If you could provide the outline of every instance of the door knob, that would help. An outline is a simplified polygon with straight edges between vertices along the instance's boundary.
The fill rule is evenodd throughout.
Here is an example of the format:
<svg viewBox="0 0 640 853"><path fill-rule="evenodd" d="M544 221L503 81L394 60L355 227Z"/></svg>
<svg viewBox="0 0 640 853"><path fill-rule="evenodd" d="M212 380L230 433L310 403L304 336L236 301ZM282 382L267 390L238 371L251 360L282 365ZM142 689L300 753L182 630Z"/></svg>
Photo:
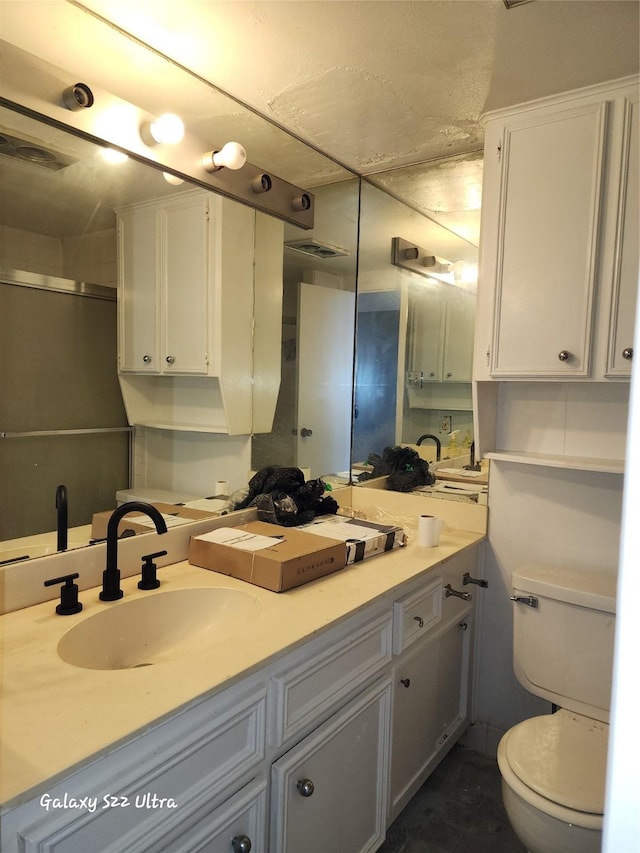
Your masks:
<svg viewBox="0 0 640 853"><path fill-rule="evenodd" d="M312 435L313 433L311 429L306 428L302 428L300 432L301 436L304 437L308 437Z"/></svg>

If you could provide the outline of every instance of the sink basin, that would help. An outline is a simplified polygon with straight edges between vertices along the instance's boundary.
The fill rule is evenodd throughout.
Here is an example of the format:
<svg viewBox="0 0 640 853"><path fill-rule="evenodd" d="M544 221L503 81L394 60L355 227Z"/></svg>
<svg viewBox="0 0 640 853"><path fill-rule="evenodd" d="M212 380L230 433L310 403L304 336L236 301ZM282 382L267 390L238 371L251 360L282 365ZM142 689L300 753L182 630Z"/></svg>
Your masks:
<svg viewBox="0 0 640 853"><path fill-rule="evenodd" d="M57 649L59 657L65 662L81 668L103 670L129 669L163 663L201 650L244 630L248 620L253 619L261 608L259 600L248 591L225 588L196 588L158 592L132 600L118 602L72 627L61 639Z"/></svg>

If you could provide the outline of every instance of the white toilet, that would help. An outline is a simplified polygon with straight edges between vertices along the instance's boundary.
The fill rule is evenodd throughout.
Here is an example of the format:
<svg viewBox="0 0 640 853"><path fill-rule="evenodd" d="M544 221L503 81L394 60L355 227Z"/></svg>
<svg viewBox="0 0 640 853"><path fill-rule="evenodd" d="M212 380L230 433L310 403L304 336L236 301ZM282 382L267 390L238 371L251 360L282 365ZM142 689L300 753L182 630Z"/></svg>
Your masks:
<svg viewBox="0 0 640 853"><path fill-rule="evenodd" d="M615 627L615 575L546 567L531 567L513 574L514 622L514 671L523 688L559 706L557 713L527 719L506 732L498 746L498 763L502 776L503 801L512 827L530 853L600 853L602 838L610 698Z"/></svg>

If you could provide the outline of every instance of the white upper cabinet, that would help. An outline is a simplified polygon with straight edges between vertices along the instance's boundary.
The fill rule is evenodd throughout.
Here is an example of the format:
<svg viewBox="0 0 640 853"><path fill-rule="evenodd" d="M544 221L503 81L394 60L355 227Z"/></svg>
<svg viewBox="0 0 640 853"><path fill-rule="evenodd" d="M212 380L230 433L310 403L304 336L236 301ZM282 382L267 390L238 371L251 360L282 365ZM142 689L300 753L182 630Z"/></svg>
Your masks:
<svg viewBox="0 0 640 853"><path fill-rule="evenodd" d="M119 379L130 423L169 429L239 435L271 430L280 383L283 223L208 191L191 190L118 210Z"/></svg>
<svg viewBox="0 0 640 853"><path fill-rule="evenodd" d="M475 373L477 379L593 379L630 374L630 336L638 275L638 169L637 82L627 79L491 114L486 125L480 284Z"/></svg>
<svg viewBox="0 0 640 853"><path fill-rule="evenodd" d="M130 207L118 212L120 327L120 370L126 372L177 375L218 375L220 367L219 351L223 331L221 311L224 290L235 288L237 309L224 318L227 327L246 339L250 351L253 277L253 215L249 209L207 192L191 191L176 196ZM221 239L223 220L234 220L233 243L223 247Z"/></svg>
<svg viewBox="0 0 640 853"><path fill-rule="evenodd" d="M408 385L414 387L420 387L433 382L471 382L475 301L474 294L457 287L440 284L433 286L415 286L411 288L409 299L409 328Z"/></svg>

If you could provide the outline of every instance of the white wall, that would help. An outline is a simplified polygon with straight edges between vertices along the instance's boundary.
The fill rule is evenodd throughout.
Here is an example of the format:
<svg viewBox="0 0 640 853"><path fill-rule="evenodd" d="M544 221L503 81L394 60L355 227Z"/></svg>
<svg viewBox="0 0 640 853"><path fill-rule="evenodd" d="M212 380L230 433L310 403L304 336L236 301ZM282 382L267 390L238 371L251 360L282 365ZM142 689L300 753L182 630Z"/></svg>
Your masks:
<svg viewBox="0 0 640 853"><path fill-rule="evenodd" d="M251 464L251 437L151 429L136 427L134 469L134 486L156 488L188 493L198 497L213 496L216 480L228 480L233 491L247 485Z"/></svg>

